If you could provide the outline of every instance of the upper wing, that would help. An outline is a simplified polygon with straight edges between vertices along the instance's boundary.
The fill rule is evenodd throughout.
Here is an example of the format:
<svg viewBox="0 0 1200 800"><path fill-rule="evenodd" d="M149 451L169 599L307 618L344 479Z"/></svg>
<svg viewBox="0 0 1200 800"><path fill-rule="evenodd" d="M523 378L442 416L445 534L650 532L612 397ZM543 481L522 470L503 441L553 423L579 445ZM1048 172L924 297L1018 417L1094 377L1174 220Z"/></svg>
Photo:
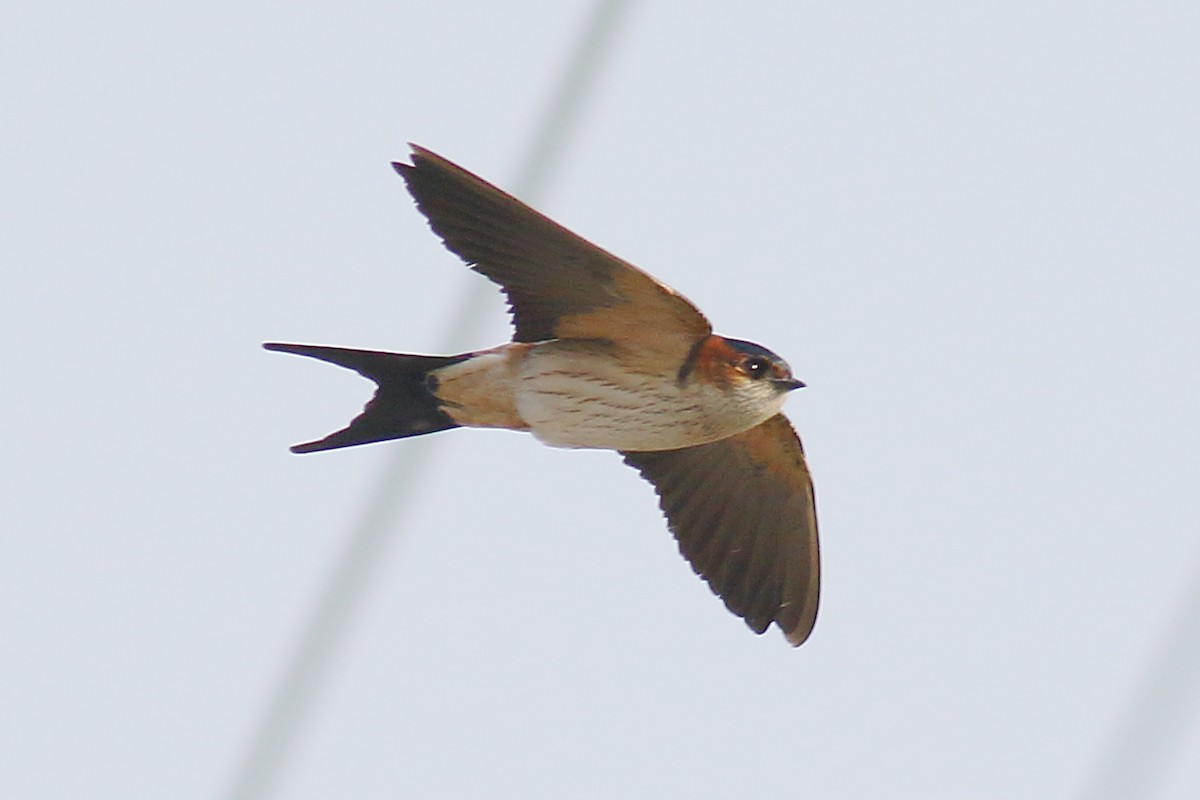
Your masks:
<svg viewBox="0 0 1200 800"><path fill-rule="evenodd" d="M556 338L635 339L644 347L647 339L654 348L684 357L694 344L711 333L709 322L689 301L634 266L593 245L489 183L436 154L414 145L411 165L399 163L392 164L405 181L419 208L448 248L466 261L471 267L500 285L509 298L515 329L514 341L531 342Z"/></svg>
<svg viewBox="0 0 1200 800"><path fill-rule="evenodd" d="M724 440L679 450L623 453L624 459L656 487L661 507L685 557L733 613L743 618L754 631L761 634L773 621L795 647L806 641L815 623L819 591L819 553L813 489L800 441L785 417L780 413L754 428Z"/></svg>

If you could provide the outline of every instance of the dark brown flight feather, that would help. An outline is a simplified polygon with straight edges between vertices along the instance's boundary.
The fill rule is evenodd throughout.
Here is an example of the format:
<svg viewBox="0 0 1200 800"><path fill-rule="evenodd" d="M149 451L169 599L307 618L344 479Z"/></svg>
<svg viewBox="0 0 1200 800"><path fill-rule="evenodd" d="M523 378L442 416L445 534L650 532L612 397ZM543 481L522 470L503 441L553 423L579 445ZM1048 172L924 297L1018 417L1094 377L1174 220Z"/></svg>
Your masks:
<svg viewBox="0 0 1200 800"><path fill-rule="evenodd" d="M684 556L731 612L743 618L750 628L761 634L773 621L795 647L806 641L816 621L820 581L817 526L812 486L800 442L787 419L781 413L754 428L723 440L679 450L623 453L624 459L656 487L664 514Z"/></svg>
<svg viewBox="0 0 1200 800"><path fill-rule="evenodd" d="M412 164L394 163L421 211L448 248L476 270L501 286L508 296L515 329L514 342L534 342L557 338L638 339L641 346L648 340L664 350L679 351L679 364L693 344L712 332L707 319L687 300L638 268L582 238L470 172L423 148L413 145Z"/></svg>

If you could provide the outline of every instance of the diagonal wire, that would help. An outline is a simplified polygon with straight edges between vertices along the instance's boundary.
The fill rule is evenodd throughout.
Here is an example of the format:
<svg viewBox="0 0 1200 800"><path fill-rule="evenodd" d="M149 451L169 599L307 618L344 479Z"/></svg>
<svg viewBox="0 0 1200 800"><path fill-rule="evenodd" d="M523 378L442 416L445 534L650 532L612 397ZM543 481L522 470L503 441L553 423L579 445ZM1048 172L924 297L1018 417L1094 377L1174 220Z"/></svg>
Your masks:
<svg viewBox="0 0 1200 800"><path fill-rule="evenodd" d="M1167 767L1196 716L1200 694L1200 568L1190 580L1187 592L1125 711L1101 756L1081 796L1082 800L1141 800L1155 796Z"/></svg>
<svg viewBox="0 0 1200 800"><path fill-rule="evenodd" d="M270 794L349 622L361 599L375 565L398 527L405 509L412 505L424 468L434 451L430 441L415 441L393 451L372 496L356 522L324 588L315 603L279 683L272 694L226 795L231 800L258 800ZM522 165L513 193L530 200L539 196L561 161L584 106L612 49L631 0L597 0L580 39L544 111ZM475 281L462 299L445 338L445 352L465 350L480 321L479 306L493 291L484 281Z"/></svg>

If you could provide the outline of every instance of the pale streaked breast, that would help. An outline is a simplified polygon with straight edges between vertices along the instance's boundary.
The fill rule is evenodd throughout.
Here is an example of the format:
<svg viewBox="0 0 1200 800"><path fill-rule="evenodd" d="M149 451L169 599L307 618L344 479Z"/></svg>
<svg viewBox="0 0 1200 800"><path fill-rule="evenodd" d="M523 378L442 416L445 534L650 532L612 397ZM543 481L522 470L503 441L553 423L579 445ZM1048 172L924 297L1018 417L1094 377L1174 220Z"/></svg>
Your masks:
<svg viewBox="0 0 1200 800"><path fill-rule="evenodd" d="M537 438L551 446L627 450L661 450L681 448L724 438L753 426L762 420L761 411L748 416L731 407L721 391L691 379L680 386L676 372L661 375L636 372L616 345L579 341L555 341L535 344L520 362L514 394L518 413Z"/></svg>

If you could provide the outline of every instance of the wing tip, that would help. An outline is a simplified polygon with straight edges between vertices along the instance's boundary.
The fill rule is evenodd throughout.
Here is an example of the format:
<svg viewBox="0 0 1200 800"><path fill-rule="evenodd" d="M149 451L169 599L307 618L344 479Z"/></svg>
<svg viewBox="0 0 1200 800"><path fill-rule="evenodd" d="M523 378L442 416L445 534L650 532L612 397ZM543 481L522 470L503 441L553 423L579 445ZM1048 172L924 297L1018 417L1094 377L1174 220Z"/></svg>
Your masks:
<svg viewBox="0 0 1200 800"><path fill-rule="evenodd" d="M407 178L411 173L419 168L421 161L429 161L444 160L439 156L426 148L412 142L408 142L407 145L410 150L410 159L412 163L406 163L402 161L394 161L390 162L394 171L402 177Z"/></svg>
<svg viewBox="0 0 1200 800"><path fill-rule="evenodd" d="M402 175L421 168L423 164L428 165L441 166L452 165L448 160L436 153L420 145L409 142L410 156L411 164L398 161L391 162L393 169Z"/></svg>
<svg viewBox="0 0 1200 800"><path fill-rule="evenodd" d="M785 629L781 629L787 642L794 648L798 648L808 640L815 626L811 624L794 627L790 630Z"/></svg>
<svg viewBox="0 0 1200 800"><path fill-rule="evenodd" d="M801 603L800 615L788 614L790 602L782 605L775 617L774 622L780 629L787 641L794 647L799 647L809 639L815 627L818 611L819 593L814 586L807 599Z"/></svg>

